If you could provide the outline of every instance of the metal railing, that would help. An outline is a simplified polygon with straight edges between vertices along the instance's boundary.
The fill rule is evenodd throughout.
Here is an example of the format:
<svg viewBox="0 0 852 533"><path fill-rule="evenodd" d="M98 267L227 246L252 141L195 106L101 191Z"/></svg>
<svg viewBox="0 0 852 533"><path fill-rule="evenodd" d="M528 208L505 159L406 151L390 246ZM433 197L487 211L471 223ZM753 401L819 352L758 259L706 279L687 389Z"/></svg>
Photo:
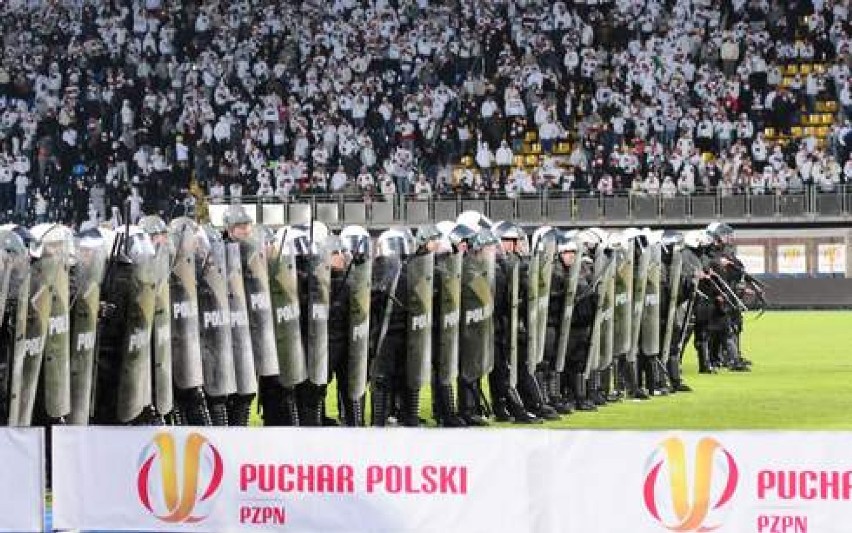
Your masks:
<svg viewBox="0 0 852 533"><path fill-rule="evenodd" d="M780 195L746 193L726 195L719 190L712 194L679 195L672 198L624 193L605 195L580 192L561 192L545 191L534 194L508 196L503 194L455 195L404 195L363 197L356 195L304 195L285 201L272 197L243 197L239 200L257 222L273 226L308 222L312 216L332 227L355 224L378 228L403 224L414 225L455 219L457 215L466 210L476 210L495 220L510 220L527 225L546 223L563 226L683 225L702 224L721 219L734 223L750 225L817 224L836 224L850 221L852 214L852 187L839 186L829 192L812 187L799 192ZM209 207L210 221L219 226L230 199L225 198L223 203L210 202Z"/></svg>

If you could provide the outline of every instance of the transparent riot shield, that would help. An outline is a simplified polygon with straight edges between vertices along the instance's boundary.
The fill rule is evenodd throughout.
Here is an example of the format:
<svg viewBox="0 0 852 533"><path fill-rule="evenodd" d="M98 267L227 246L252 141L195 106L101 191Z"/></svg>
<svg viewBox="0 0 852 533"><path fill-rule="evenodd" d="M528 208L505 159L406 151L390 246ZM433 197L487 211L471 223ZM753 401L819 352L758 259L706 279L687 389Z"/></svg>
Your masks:
<svg viewBox="0 0 852 533"><path fill-rule="evenodd" d="M71 412L67 422L74 425L87 425L91 417L95 377L94 373L97 342L97 329L100 304L101 283L103 279L107 253L105 241L101 236L78 236L76 240L76 263L72 271L74 292L71 301L71 352L70 369L71 391Z"/></svg>
<svg viewBox="0 0 852 533"><path fill-rule="evenodd" d="M236 392L236 380L232 347L232 335L227 280L227 260L224 242L220 234L211 227L206 226L199 229L196 262L198 284L197 288L199 311L199 327L205 392L212 397L224 397Z"/></svg>
<svg viewBox="0 0 852 533"><path fill-rule="evenodd" d="M432 318L434 263L434 255L429 253L409 257L406 262L408 287L407 304L408 315L407 332L406 378L409 389L418 389L428 384L431 376L432 338Z"/></svg>

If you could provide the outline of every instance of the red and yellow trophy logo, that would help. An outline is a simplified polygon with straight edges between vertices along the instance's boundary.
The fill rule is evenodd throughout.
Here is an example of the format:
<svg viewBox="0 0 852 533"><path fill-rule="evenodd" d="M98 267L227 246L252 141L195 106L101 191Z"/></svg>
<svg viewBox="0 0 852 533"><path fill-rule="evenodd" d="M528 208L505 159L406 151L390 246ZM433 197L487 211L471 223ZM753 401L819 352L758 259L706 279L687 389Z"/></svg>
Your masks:
<svg viewBox="0 0 852 533"><path fill-rule="evenodd" d="M156 435L151 443L145 447L140 457L137 481L137 490L141 504L154 516L160 520L169 523L196 523L202 521L209 513L212 500L220 487L223 475L223 463L220 452L203 436L194 432L189 434L185 440L182 453L179 452L174 436L170 433L163 432Z"/></svg>
<svg viewBox="0 0 852 533"><path fill-rule="evenodd" d="M699 440L693 461L688 460L685 443L675 436L663 441L650 457L644 484L644 503L653 518L668 530L675 532L710 532L721 526L721 521L736 490L739 476L738 468L731 454L715 439L706 437ZM692 486L690 491L689 472L692 472Z"/></svg>

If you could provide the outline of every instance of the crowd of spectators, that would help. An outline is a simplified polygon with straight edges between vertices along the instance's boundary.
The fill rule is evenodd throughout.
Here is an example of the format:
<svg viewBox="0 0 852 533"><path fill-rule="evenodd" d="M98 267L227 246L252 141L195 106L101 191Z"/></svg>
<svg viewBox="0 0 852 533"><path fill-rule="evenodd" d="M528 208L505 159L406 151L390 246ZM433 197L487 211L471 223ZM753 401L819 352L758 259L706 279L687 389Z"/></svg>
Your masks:
<svg viewBox="0 0 852 533"><path fill-rule="evenodd" d="M578 0L571 1L511 0L236 0L5 0L0 6L3 46L0 58L0 219L57 220L73 224L116 217L126 208L134 219L146 212L172 216L190 208L201 194L216 202L256 195L285 199L304 194L331 193L386 200L395 194L484 193L534 193L544 188L604 195L620 190L669 196L706 191L768 193L800 190L811 185L829 190L852 179L852 63L849 9L847 0ZM810 135L781 143L764 138L765 127L787 137L803 112L814 112L823 100L839 103L827 138ZM533 166L516 164L531 131L543 157ZM822 65L794 78L783 83L788 64ZM471 160L460 172L452 171L467 155Z"/></svg>

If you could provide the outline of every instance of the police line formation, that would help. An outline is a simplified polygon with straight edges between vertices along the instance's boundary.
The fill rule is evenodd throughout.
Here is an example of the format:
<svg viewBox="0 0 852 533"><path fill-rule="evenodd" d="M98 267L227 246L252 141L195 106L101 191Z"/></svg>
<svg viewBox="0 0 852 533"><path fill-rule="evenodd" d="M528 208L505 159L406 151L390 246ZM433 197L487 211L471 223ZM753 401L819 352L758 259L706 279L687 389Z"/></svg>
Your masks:
<svg viewBox="0 0 852 533"><path fill-rule="evenodd" d="M182 217L167 224L158 217L144 217L138 225L115 228L91 227L75 235L68 227L52 224L0 227L0 425L106 424L248 425L255 398L265 425L330 425L325 409L327 385L336 377L340 421L349 426L420 425L420 390L431 383L434 418L439 426L485 426L492 415L499 421L533 423L627 398L636 399L689 390L680 373L686 339L693 335L701 372L749 369L738 348L744 295L761 296L763 290L731 252L729 225L716 223L684 234L674 231L537 228L530 237L514 222L492 222L477 212L464 212L456 222L386 230L374 240L362 226L347 226L336 236L320 223L271 229L254 224L242 207L234 204L225 215L226 231ZM371 412L367 421L365 404L369 387Z"/></svg>

